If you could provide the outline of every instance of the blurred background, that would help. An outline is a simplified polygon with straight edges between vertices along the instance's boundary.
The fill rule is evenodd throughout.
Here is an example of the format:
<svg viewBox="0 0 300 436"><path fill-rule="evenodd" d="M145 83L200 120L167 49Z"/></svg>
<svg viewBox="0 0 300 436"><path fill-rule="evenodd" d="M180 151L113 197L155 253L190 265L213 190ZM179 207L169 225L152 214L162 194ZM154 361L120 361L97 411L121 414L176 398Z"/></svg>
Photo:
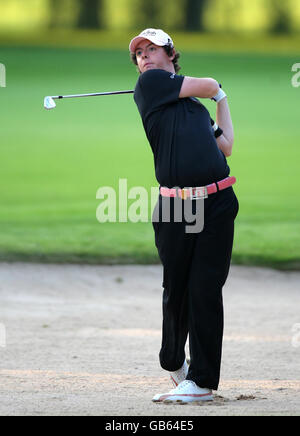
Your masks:
<svg viewBox="0 0 300 436"><path fill-rule="evenodd" d="M0 179L0 261L76 262L97 263L139 263L158 262L151 222L125 223L99 223L96 218L98 188L104 186L118 188L119 178L127 179L128 187L143 186L148 190L157 185L154 174L153 158L143 130L138 112L131 95L60 101L52 112L43 110L43 96L133 89L137 79L137 73L129 58L128 47L130 39L147 27L159 27L170 33L181 56L181 74L213 77L221 82L229 97L236 138L233 155L228 159L231 172L238 180L235 190L240 202L240 212L237 219L233 263L263 265L287 269L299 269L300 263L299 139L300 135L299 114L300 89L292 86L293 65L300 62L300 1L294 0L164 0L0 0L0 63L5 66L6 78L0 88ZM203 101L213 118L215 114L215 103Z"/></svg>
<svg viewBox="0 0 300 436"><path fill-rule="evenodd" d="M286 34L299 31L300 19L300 5L298 0L253 0L251 3L245 0L168 0L164 2L156 0L53 0L0 0L1 11L0 22L2 31L35 31L39 33L41 30L65 28L120 30L133 30L148 27L150 22L153 27L163 26L173 31L178 30L190 32L269 32L275 34Z"/></svg>

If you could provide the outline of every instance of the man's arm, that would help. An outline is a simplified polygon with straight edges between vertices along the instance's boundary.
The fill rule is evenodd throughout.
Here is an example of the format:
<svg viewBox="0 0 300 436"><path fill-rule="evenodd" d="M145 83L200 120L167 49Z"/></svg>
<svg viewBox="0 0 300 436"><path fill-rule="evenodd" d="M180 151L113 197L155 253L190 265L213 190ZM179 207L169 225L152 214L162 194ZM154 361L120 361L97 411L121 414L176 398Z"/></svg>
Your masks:
<svg viewBox="0 0 300 436"><path fill-rule="evenodd" d="M212 98L217 94L219 90L219 86L218 82L213 79L209 78L198 78L185 76L182 85L181 90L179 96L181 98L193 97L204 98Z"/></svg>
<svg viewBox="0 0 300 436"><path fill-rule="evenodd" d="M229 107L228 103L227 98L224 98L217 104L216 121L219 127L223 130L223 134L218 138L216 140L219 148L224 154L227 157L231 155L234 141L234 133L232 121Z"/></svg>
<svg viewBox="0 0 300 436"><path fill-rule="evenodd" d="M218 82L211 78L198 78L186 76L184 78L179 96L181 98L191 97L206 98L213 98L222 93L221 99L217 104L217 112L216 116L219 127L223 130L223 134L217 139L216 138L219 149L223 152L226 157L231 156L234 138L233 127L228 103L226 95L222 90L220 92L220 86Z"/></svg>

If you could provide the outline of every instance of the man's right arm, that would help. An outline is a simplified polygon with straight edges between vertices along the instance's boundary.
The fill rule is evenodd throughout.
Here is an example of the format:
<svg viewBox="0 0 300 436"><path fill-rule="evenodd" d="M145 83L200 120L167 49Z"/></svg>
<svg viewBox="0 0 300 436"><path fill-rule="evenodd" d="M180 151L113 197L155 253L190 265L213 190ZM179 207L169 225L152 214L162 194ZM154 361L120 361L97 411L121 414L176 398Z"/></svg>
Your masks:
<svg viewBox="0 0 300 436"><path fill-rule="evenodd" d="M179 96L181 98L193 97L204 98L212 98L218 93L219 89L219 85L217 81L211 78L197 78L193 77L185 76L182 85L181 90Z"/></svg>

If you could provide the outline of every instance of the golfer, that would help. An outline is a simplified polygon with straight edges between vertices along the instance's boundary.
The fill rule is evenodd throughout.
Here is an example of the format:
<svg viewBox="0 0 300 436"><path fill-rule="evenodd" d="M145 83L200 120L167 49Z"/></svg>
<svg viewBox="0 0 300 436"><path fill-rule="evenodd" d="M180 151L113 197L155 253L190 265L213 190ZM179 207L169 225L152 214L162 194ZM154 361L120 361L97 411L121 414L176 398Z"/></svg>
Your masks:
<svg viewBox="0 0 300 436"><path fill-rule="evenodd" d="M220 87L218 82L211 78L201 78L178 75L180 68L178 61L180 55L176 51L171 37L160 29L147 29L131 40L129 48L132 60L140 73L135 89L134 98L138 108L148 140L153 151L156 175L160 188L158 205L162 206L164 198L174 202L180 198L182 202L204 202L204 227L200 233L187 233L185 218L178 223L171 212L169 222L161 219L154 223L155 241L163 267L163 325L160 361L161 367L169 372L174 386L169 392L155 395L153 402L187 402L213 400L213 391L218 389L221 361L223 330L223 310L222 289L229 273L234 233L234 221L238 212L238 202L232 187L236 178L228 176L230 172L226 158L231 155L234 137L232 122L226 94ZM196 98L216 100L216 123L204 105ZM186 362L185 347L189 336L190 364Z"/></svg>

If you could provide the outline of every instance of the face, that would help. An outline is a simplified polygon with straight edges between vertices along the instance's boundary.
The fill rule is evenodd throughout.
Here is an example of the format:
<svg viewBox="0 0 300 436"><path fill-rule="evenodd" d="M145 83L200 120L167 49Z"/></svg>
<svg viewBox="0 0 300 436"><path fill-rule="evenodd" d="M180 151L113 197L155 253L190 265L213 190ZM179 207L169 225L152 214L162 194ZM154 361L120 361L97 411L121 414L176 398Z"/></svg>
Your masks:
<svg viewBox="0 0 300 436"><path fill-rule="evenodd" d="M142 40L139 44L135 52L137 61L138 67L141 73L151 69L162 69L170 72L175 73L174 65L172 61L174 59L174 55L169 57L163 48L154 44L147 40Z"/></svg>

